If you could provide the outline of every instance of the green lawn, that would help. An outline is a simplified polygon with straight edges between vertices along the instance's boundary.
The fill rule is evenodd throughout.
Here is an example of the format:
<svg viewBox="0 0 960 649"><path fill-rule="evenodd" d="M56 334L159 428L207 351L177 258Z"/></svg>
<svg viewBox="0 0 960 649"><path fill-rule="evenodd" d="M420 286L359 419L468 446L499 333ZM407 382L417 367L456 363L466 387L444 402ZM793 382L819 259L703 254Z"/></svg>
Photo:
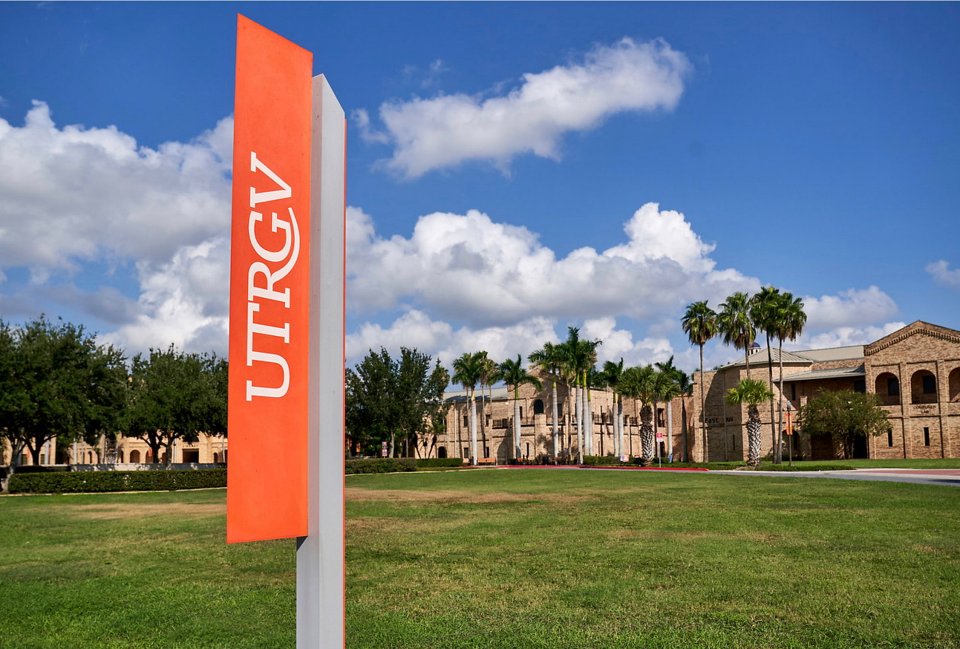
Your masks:
<svg viewBox="0 0 960 649"><path fill-rule="evenodd" d="M349 648L693 647L960 647L960 489L927 485L776 478L745 481L735 476L602 471L501 470L348 477L348 644ZM294 541L224 545L224 491L122 495L0 497L0 647L294 647Z"/></svg>

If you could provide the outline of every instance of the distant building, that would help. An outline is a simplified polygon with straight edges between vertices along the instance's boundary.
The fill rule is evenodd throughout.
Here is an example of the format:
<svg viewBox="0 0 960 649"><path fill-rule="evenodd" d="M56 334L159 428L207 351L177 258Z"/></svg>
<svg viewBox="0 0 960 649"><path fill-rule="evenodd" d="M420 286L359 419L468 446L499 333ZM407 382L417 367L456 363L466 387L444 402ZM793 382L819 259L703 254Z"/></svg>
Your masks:
<svg viewBox="0 0 960 649"><path fill-rule="evenodd" d="M41 449L38 464L46 466L58 464L136 464L153 462L152 453L148 445L140 439L120 436L114 445L101 438L99 445L91 446L82 441L58 449L56 438L50 440ZM173 446L172 463L225 463L227 458L227 438L211 435L201 434L197 442L188 444L179 439ZM12 450L8 441L4 440L0 443L0 463L12 464ZM28 449L22 449L19 464L24 466L35 464ZM160 462L166 463L166 451L162 448Z"/></svg>
<svg viewBox="0 0 960 649"><path fill-rule="evenodd" d="M864 440L853 451L857 458L929 458L960 457L960 331L919 321L866 345L788 352L782 354L784 394L780 395L778 389L780 358L777 349L772 349L775 402L794 413L821 390L849 390L876 394L890 421L890 429L886 435ZM695 439L695 459L704 460L704 447L708 461L746 460L746 407L727 405L724 393L747 375L746 363L740 360L715 370L694 374L694 394L690 408L691 433ZM835 458L839 450L828 436L800 436L800 452L808 459ZM768 382L767 351L763 348L749 355L751 378ZM774 447L769 407L762 404L759 409L763 425L763 448L766 455ZM699 397L701 380L705 391L705 432L700 426Z"/></svg>

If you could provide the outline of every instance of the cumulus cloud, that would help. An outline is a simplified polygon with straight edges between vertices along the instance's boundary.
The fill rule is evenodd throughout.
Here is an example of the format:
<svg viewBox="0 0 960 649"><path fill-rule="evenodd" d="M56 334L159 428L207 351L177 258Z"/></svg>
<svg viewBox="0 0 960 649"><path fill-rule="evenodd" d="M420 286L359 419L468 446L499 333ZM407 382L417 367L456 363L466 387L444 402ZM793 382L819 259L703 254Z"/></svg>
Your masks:
<svg viewBox="0 0 960 649"><path fill-rule="evenodd" d="M831 329L839 327L855 327L875 324L898 313L898 307L892 298L875 285L864 289L850 289L834 295L824 295L820 297L806 296L802 298L808 318L807 329Z"/></svg>
<svg viewBox="0 0 960 649"><path fill-rule="evenodd" d="M389 170L407 179L416 178L432 170L453 167L470 160L489 161L504 170L514 156L526 153L552 159L558 159L561 138L565 133L595 129L605 118L621 112L673 110L682 95L685 78L691 67L685 55L673 49L663 40L640 42L625 38L614 44L596 47L579 62L558 66L541 72L524 74L520 85L504 95L482 96L456 94L381 104L379 115L394 151L385 164Z"/></svg>
<svg viewBox="0 0 960 649"><path fill-rule="evenodd" d="M906 326L905 322L889 322L878 326L867 326L863 327L847 326L836 327L835 329L802 339L794 347L800 349L815 349L867 344Z"/></svg>
<svg viewBox="0 0 960 649"><path fill-rule="evenodd" d="M157 261L168 259L184 244L198 243L227 229L229 221L229 179L232 118L223 119L216 127L188 143L171 142L154 149L138 146L135 139L113 127L93 128L72 125L57 127L46 104L35 101L22 126L14 126L0 118L0 230L0 266L29 268L37 281L43 282L53 270L76 270L78 262L111 255Z"/></svg>
<svg viewBox="0 0 960 649"><path fill-rule="evenodd" d="M944 286L955 288L960 288L960 269L951 269L949 263L945 260L938 260L927 265L926 270L934 279L938 283Z"/></svg>
<svg viewBox="0 0 960 649"><path fill-rule="evenodd" d="M586 339L601 340L602 344L597 349L598 364L602 365L606 361L618 362L623 357L626 366L635 365L643 365L663 361L675 354L668 337L646 337L635 342L631 331L617 327L616 318L608 318L590 319L585 321L581 330L581 336Z"/></svg>
<svg viewBox="0 0 960 649"><path fill-rule="evenodd" d="M497 222L476 209L463 214L435 213L420 217L410 237L379 238L370 216L357 209L348 210L348 294L350 307L358 314L409 303L440 316L459 320L474 327L511 324L534 314L549 318L582 320L627 315L644 320L670 317L684 304L697 299L721 299L735 290L758 290L760 282L733 269L718 269L709 254L714 247L702 241L679 211L660 210L655 202L642 206L625 224L626 242L601 252L588 247L578 249L561 258L540 242L536 234L525 228Z"/></svg>

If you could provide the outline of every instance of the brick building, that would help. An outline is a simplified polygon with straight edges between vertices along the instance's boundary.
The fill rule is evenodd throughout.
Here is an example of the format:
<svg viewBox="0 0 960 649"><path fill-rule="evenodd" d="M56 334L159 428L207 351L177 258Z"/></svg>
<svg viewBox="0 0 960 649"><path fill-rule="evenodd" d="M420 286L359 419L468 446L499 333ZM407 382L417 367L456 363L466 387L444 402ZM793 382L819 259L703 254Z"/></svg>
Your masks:
<svg viewBox="0 0 960 649"><path fill-rule="evenodd" d="M960 331L919 321L905 327L867 345L788 352L782 354L784 394L780 396L777 384L781 359L776 349L772 349L775 404L794 413L821 390L845 389L876 394L890 421L889 433L859 443L853 453L858 458L935 458L960 456ZM694 374L694 393L689 420L696 430L690 432L699 444L695 444L694 459L716 461L747 459L746 406L729 406L724 399L725 392L747 376L746 362L741 360L711 371ZM839 450L829 438L800 436L800 452L808 459L824 459L836 457ZM766 348L755 352L749 356L751 378L768 381ZM769 454L774 440L769 407L761 405L759 410L763 424L763 452ZM699 426L699 397L701 380L705 391L705 430Z"/></svg>

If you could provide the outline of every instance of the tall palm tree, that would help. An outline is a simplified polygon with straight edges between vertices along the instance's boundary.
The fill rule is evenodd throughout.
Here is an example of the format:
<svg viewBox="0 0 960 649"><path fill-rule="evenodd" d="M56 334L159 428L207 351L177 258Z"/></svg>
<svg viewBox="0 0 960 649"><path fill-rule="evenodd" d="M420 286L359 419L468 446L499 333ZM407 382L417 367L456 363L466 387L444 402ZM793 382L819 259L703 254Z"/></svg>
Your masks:
<svg viewBox="0 0 960 649"><path fill-rule="evenodd" d="M583 415L586 449L586 453L592 456L595 452L593 441L593 423L591 403L591 376L591 372L595 370L595 364L597 360L597 347L603 343L599 340L581 340L575 355L581 378L583 405L581 411Z"/></svg>
<svg viewBox="0 0 960 649"><path fill-rule="evenodd" d="M621 381L623 394L638 400L642 403L640 414L641 420L641 465L646 466L652 462L654 448L653 439L653 424L652 404L657 388L657 371L650 365L639 367L630 367L624 371Z"/></svg>
<svg viewBox="0 0 960 649"><path fill-rule="evenodd" d="M762 438L761 431L761 422L757 405L773 397L772 392L762 380L743 379L736 387L728 389L726 397L727 402L733 405L741 405L746 404L748 408L748 421L747 425L748 439L748 465L757 466L760 462Z"/></svg>
<svg viewBox="0 0 960 649"><path fill-rule="evenodd" d="M691 344L696 344L699 348L700 372L700 412L703 452L703 460L707 461L704 385L704 372L703 345L718 334L717 321L717 315L708 305L707 301L698 301L687 306L682 322L682 328Z"/></svg>
<svg viewBox="0 0 960 649"><path fill-rule="evenodd" d="M624 360L622 357L618 364L611 361L606 361L603 368L603 374L605 383L611 390L613 394L614 408L613 418L614 424L614 455L620 458L623 454L623 430L622 397L619 391L619 384L624 371Z"/></svg>
<svg viewBox="0 0 960 649"><path fill-rule="evenodd" d="M779 432L774 415L774 395L772 391L773 382L772 367L772 354L770 341L771 337L775 336L779 326L781 295L778 289L771 286L765 286L750 300L750 316L758 330L763 331L765 335L768 359L768 384L771 388L769 400L769 407L772 442L771 449L774 464L778 464L781 459L777 457Z"/></svg>
<svg viewBox="0 0 960 649"><path fill-rule="evenodd" d="M790 292L782 292L779 305L777 323L775 334L778 340L779 348L779 388L780 398L778 402L778 418L777 431L783 430L783 361L782 350L784 340L794 341L801 334L808 317L804 311L804 304L800 298L794 298ZM775 453L779 461L781 452L779 446ZM778 434L778 443L781 438Z"/></svg>
<svg viewBox="0 0 960 649"><path fill-rule="evenodd" d="M746 292L736 292L720 305L720 311L717 316L717 323L718 331L724 343L744 351L744 358L746 366L747 378L751 378L749 359L750 350L756 338L756 328L755 321L751 316L752 299Z"/></svg>
<svg viewBox="0 0 960 649"><path fill-rule="evenodd" d="M572 379L575 393L575 410L577 423L578 441L578 462L582 462L584 452L591 453L590 448L585 446L589 441L588 423L589 419L587 393L587 370L596 363L596 348L601 342L597 340L591 341L580 339L578 327L568 326L568 338L562 344L565 361L565 370Z"/></svg>
<svg viewBox="0 0 960 649"><path fill-rule="evenodd" d="M480 420L480 427L483 449L487 448L486 423L486 404L492 402L492 385L496 380L498 365L494 360L489 357L487 351L480 351L481 357L480 361L481 365L481 372L479 378L479 382L481 395ZM484 399L484 389L485 387L490 391L490 398ZM484 451L484 457L486 457L485 449Z"/></svg>
<svg viewBox="0 0 960 649"><path fill-rule="evenodd" d="M547 341L541 348L528 355L528 361L535 365L551 379L552 417L553 457L557 458L559 450L559 433L558 410L557 382L562 379L563 366L565 357L561 346Z"/></svg>
<svg viewBox="0 0 960 649"><path fill-rule="evenodd" d="M530 374L522 366L521 356L518 354L516 361L509 359L502 362L499 366L497 375L499 379L504 381L508 386L512 386L514 397L514 415L513 419L514 447L515 459L521 459L521 431L519 397L519 388L526 383L539 389L543 386L538 378Z"/></svg>
<svg viewBox="0 0 960 649"><path fill-rule="evenodd" d="M681 401L681 419L683 434L682 458L681 461L685 462L689 461L688 428L688 417L686 407L686 397L693 396L693 385L691 376L684 371L678 369L676 375L677 384L680 392L680 396L685 397Z"/></svg>
<svg viewBox="0 0 960 649"><path fill-rule="evenodd" d="M666 413L668 461L673 463L673 434L672 399L683 394L679 381L679 375L685 374L672 363L674 358L672 354L666 362L658 362L654 364L658 371L665 377L669 378L670 385L668 390L666 385L662 386L664 389L661 393L661 397L666 401Z"/></svg>
<svg viewBox="0 0 960 649"><path fill-rule="evenodd" d="M452 362L454 372L451 380L462 385L467 392L470 405L469 416L470 441L471 445L471 462L475 465L477 461L477 435L475 389L480 379L483 369L483 359L487 352L466 352Z"/></svg>

